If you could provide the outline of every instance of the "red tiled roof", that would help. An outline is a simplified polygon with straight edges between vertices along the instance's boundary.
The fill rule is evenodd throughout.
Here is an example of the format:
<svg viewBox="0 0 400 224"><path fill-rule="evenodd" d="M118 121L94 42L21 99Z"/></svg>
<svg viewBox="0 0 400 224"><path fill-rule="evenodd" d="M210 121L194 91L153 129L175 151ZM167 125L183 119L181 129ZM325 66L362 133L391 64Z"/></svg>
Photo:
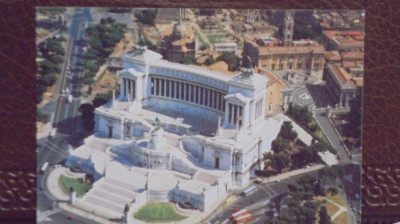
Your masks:
<svg viewBox="0 0 400 224"><path fill-rule="evenodd" d="M339 61L341 60L341 56L338 51L326 51L325 56L327 60L334 61Z"/></svg>
<svg viewBox="0 0 400 224"><path fill-rule="evenodd" d="M323 46L321 45L309 45L307 46L288 46L268 47L259 47L260 54L263 55L282 54L298 54L307 53L324 54L325 50Z"/></svg>
<svg viewBox="0 0 400 224"><path fill-rule="evenodd" d="M343 86L349 87L353 87L357 86L357 82L353 77L352 75L347 72L344 68L333 65L329 65L329 67L332 73L336 78L342 85ZM358 82L360 82L359 79Z"/></svg>
<svg viewBox="0 0 400 224"><path fill-rule="evenodd" d="M345 60L363 60L364 58L364 52L356 51L352 51L348 52L341 52L342 59Z"/></svg>

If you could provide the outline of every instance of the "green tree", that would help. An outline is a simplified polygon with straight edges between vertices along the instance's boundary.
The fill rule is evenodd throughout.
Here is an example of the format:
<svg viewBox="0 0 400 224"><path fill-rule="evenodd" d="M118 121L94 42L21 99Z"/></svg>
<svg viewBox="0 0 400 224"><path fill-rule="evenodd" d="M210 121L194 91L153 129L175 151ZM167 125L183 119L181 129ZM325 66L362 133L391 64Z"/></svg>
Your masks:
<svg viewBox="0 0 400 224"><path fill-rule="evenodd" d="M321 206L319 213L319 224L332 224L332 222L329 215L328 215L326 206Z"/></svg>
<svg viewBox="0 0 400 224"><path fill-rule="evenodd" d="M274 153L279 153L284 151L290 148L290 144L289 140L283 138L279 136L274 140L273 140L271 144L271 148Z"/></svg>
<svg viewBox="0 0 400 224"><path fill-rule="evenodd" d="M155 51L157 48L151 41L144 37L145 38L143 38L138 42L138 46L139 45L147 46L148 49L153 50Z"/></svg>
<svg viewBox="0 0 400 224"><path fill-rule="evenodd" d="M65 54L64 48L62 46L60 42L57 38L54 37L47 40L47 47L48 51L54 53L54 54L63 55Z"/></svg>
<svg viewBox="0 0 400 224"><path fill-rule="evenodd" d="M214 64L216 60L211 56L210 57L206 59L204 63L205 65L209 65Z"/></svg>
<svg viewBox="0 0 400 224"><path fill-rule="evenodd" d="M96 50L92 48L90 48L86 53L84 57L87 60L96 60L100 57L100 53Z"/></svg>
<svg viewBox="0 0 400 224"><path fill-rule="evenodd" d="M40 74L45 75L45 74L54 73L59 73L61 71L60 67L56 64L48 60L46 60L39 63L39 67L41 70Z"/></svg>
<svg viewBox="0 0 400 224"><path fill-rule="evenodd" d="M291 121L284 121L282 126L281 127L280 131L278 135L285 139L292 141L296 138L297 138L297 134L293 129L293 127Z"/></svg>
<svg viewBox="0 0 400 224"><path fill-rule="evenodd" d="M184 64L197 64L196 58L192 55L188 55L180 59L179 63Z"/></svg>
<svg viewBox="0 0 400 224"><path fill-rule="evenodd" d="M55 64L59 64L59 63L63 62L64 58L60 55L53 55L49 57L49 61L50 61Z"/></svg>
<svg viewBox="0 0 400 224"><path fill-rule="evenodd" d="M89 78L84 78L83 83L86 85L91 85L96 81L91 77L87 77Z"/></svg>
<svg viewBox="0 0 400 224"><path fill-rule="evenodd" d="M99 67L96 63L92 62L87 62L85 65L85 70L86 68L89 72L93 73L96 73L99 69Z"/></svg>
<svg viewBox="0 0 400 224"><path fill-rule="evenodd" d="M154 22L157 14L157 10L155 9L143 9L141 10L136 10L136 12L134 14L138 21L142 23L147 25L154 26L155 23Z"/></svg>
<svg viewBox="0 0 400 224"><path fill-rule="evenodd" d="M281 173L283 169L289 166L290 162L290 158L287 154L283 153L274 153L271 160L271 166L275 169L280 173Z"/></svg>
<svg viewBox="0 0 400 224"><path fill-rule="evenodd" d="M55 74L53 73L48 73L50 74L46 74L39 77L38 82L39 83L44 85L45 86L51 86L56 82L56 78L57 79Z"/></svg>
<svg viewBox="0 0 400 224"><path fill-rule="evenodd" d="M228 65L228 70L231 71L235 71L239 70L240 64L240 58L233 53L231 52L224 52L222 55L217 58L217 61L225 61Z"/></svg>
<svg viewBox="0 0 400 224"><path fill-rule="evenodd" d="M42 83L41 84L38 80L36 90L36 103L40 103L42 101L43 95L43 94L46 90L46 86Z"/></svg>

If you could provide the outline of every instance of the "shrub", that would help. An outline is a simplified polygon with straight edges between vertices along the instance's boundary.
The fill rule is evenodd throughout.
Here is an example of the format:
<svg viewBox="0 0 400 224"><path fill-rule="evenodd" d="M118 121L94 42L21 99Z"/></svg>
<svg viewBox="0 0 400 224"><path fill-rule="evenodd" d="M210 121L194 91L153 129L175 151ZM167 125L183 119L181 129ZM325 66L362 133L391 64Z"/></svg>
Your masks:
<svg viewBox="0 0 400 224"><path fill-rule="evenodd" d="M45 86L49 86L53 85L56 81L56 79L57 79L55 74L53 73L48 73L50 74L43 75L39 77L38 82L39 83L44 85Z"/></svg>
<svg viewBox="0 0 400 224"><path fill-rule="evenodd" d="M94 83L96 81L92 78L91 77L87 78L84 78L83 83L87 85L90 85Z"/></svg>

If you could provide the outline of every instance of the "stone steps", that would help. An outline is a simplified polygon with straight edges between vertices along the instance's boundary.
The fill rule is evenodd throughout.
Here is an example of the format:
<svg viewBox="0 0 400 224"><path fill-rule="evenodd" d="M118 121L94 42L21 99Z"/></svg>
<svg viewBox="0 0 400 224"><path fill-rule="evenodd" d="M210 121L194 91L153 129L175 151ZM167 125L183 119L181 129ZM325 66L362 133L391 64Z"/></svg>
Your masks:
<svg viewBox="0 0 400 224"><path fill-rule="evenodd" d="M324 112L317 112L315 117L318 122L323 130L325 134L332 144L333 147L337 150L339 155L342 162L349 162L350 160L345 148L344 148L340 139L329 120L328 121L329 118L324 115Z"/></svg>
<svg viewBox="0 0 400 224"><path fill-rule="evenodd" d="M89 212L93 212L104 217L111 218L121 218L126 204L131 204L137 196L136 190L139 189L135 186L125 182L113 179L105 178L99 180L95 186L80 200L74 205L80 208Z"/></svg>

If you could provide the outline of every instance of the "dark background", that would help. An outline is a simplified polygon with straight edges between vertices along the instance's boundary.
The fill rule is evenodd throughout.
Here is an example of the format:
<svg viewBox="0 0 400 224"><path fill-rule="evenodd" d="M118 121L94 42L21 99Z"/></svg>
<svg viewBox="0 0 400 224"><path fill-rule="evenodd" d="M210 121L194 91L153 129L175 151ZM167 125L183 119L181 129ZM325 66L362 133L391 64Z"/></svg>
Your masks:
<svg viewBox="0 0 400 224"><path fill-rule="evenodd" d="M391 223L400 219L400 137L400 65L399 61L400 51L400 1L394 0L349 1L341 0L306 1L295 0L277 1L261 1L257 0L243 1L236 0L208 1L193 0L189 1L175 0L164 1L92 0L52 0L32 1L2 0L0 6L0 132L0 223L35 223L36 187L35 166L36 162L35 115L36 111L35 56L35 6L83 6L98 7L102 6L135 7L189 7L295 9L366 9L365 64L363 126L363 182L362 187L363 223Z"/></svg>

